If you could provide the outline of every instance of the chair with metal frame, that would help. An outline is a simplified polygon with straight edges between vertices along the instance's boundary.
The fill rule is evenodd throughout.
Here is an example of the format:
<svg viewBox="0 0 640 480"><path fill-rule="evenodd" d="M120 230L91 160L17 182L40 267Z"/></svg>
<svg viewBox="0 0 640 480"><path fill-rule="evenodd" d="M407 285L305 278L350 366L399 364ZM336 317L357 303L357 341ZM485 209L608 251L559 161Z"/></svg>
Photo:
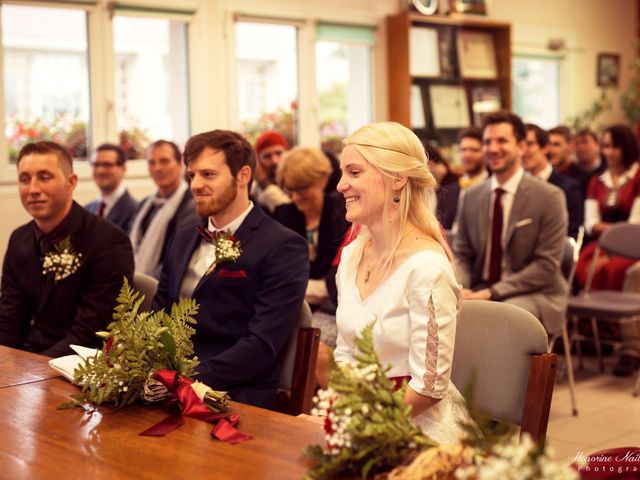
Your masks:
<svg viewBox="0 0 640 480"><path fill-rule="evenodd" d="M590 290L600 252L604 251L610 254L640 260L640 225L621 222L613 225L606 229L600 236L595 250L584 290L577 295L569 298L567 313L572 322L573 330L571 342L577 341L577 352L581 364L581 356L580 341L594 341L600 369L604 372L604 365L601 349L601 343L620 344L619 340L601 339L598 330L598 321L607 321L621 325L627 323L640 321L640 294L633 292L606 290ZM579 318L590 318L593 339L579 333L577 329ZM637 373L633 389L634 397L640 393L640 368Z"/></svg>
<svg viewBox="0 0 640 480"><path fill-rule="evenodd" d="M514 305L497 302L467 300L463 302L457 327L451 379L460 391L464 391L473 377L475 390L473 394L477 408L494 419L520 425L522 433L527 432L537 441L543 441L546 434L556 370L557 355L547 352L548 342L547 333L539 320L523 309Z"/></svg>
<svg viewBox="0 0 640 480"><path fill-rule="evenodd" d="M571 344L568 333L567 318L565 315L560 332L555 332L550 335L548 345L548 352L552 351L556 341L562 337L566 365L569 387L570 398L573 416L578 416L575 394L575 384L574 371L571 350ZM576 239L571 237L567 237L561 265L562 272L567 281L569 288L569 295L571 295L571 291L575 274L576 267L584 237L584 227L580 226Z"/></svg>

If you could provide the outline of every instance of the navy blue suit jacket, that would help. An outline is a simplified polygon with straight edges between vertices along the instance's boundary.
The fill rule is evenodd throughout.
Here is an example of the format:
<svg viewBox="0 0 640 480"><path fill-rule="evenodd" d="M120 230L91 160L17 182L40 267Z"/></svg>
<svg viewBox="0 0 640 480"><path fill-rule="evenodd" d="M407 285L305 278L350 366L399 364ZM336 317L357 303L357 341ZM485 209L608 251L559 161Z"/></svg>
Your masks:
<svg viewBox="0 0 640 480"><path fill-rule="evenodd" d="M127 235L130 231L131 225L139 207L139 203L131 196L127 190L125 190L124 194L120 197L108 214L106 218L113 223L120 227ZM99 207L100 203L97 199L88 203L83 207L90 212L97 215L99 212Z"/></svg>
<svg viewBox="0 0 640 480"><path fill-rule="evenodd" d="M577 237L578 230L584 221L584 200L580 183L576 179L561 175L554 170L548 180L548 181L562 189L565 195L568 214L568 235L574 238Z"/></svg>
<svg viewBox="0 0 640 480"><path fill-rule="evenodd" d="M297 324L309 276L308 246L301 236L281 225L255 206L234 234L241 244L242 254L236 262L228 262L217 266L213 273L201 278L192 295L199 305L194 343L195 353L200 361L197 378L215 389L229 391L233 400L264 407L272 406L279 380L280 366L277 357ZM179 300L179 289L193 253L202 240L194 228L188 228L177 232L168 246L158 290L153 302L154 309L170 310L171 305Z"/></svg>

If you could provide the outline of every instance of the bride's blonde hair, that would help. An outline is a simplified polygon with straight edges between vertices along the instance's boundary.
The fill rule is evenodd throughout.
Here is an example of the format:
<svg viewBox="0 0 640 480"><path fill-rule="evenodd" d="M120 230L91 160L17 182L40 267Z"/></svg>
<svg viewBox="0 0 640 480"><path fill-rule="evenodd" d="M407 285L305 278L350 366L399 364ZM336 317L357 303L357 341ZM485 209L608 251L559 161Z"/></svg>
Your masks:
<svg viewBox="0 0 640 480"><path fill-rule="evenodd" d="M373 166L385 177L391 180L400 176L408 178L405 186L391 195L386 195L383 213L383 221L387 222L390 217L394 194L400 196L398 205L400 220L399 228L388 231L390 249L381 260L382 267L390 268L393 257L399 247L407 220L423 233L433 238L442 246L449 260L453 261L453 255L442 233L440 225L435 216L435 207L436 203L435 190L437 183L428 167L428 159L423 145L416 135L409 129L396 122L380 122L363 126L343 141L345 146L352 145ZM360 235L370 236L368 229L362 225Z"/></svg>

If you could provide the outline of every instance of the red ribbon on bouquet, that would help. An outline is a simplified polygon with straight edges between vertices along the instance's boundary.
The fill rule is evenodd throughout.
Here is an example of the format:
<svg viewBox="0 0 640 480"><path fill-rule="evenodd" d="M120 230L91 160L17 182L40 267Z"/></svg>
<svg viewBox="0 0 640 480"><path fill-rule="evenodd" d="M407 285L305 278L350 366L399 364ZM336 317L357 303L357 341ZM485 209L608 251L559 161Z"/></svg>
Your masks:
<svg viewBox="0 0 640 480"><path fill-rule="evenodd" d="M146 436L164 436L178 427L182 424L182 416L187 416L210 423L215 423L210 435L224 442L235 444L249 440L253 437L243 433L235 428L239 418L238 414L231 415L224 413L216 413L209 409L195 393L191 385L195 381L187 377L179 375L175 370L159 370L153 374L153 378L161 382L172 394L172 398L177 401L182 415L172 415L139 434Z"/></svg>

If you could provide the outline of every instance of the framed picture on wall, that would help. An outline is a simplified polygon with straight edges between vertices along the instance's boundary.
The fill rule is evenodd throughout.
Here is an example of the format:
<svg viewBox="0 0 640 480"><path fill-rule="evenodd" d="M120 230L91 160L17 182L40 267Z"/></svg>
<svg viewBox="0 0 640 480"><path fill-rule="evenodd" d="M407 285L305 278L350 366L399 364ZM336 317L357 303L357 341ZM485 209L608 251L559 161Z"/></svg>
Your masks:
<svg viewBox="0 0 640 480"><path fill-rule="evenodd" d="M451 0L451 12L464 13L478 14L485 15L486 13L486 4L485 0Z"/></svg>
<svg viewBox="0 0 640 480"><path fill-rule="evenodd" d="M618 86L620 71L620 54L604 53L599 53L597 59L597 85L601 87L616 87Z"/></svg>
<svg viewBox="0 0 640 480"><path fill-rule="evenodd" d="M458 36L457 47L460 71L462 78L489 79L493 79L497 78L497 65L493 34L486 32L469 30L465 31L461 31Z"/></svg>
<svg viewBox="0 0 640 480"><path fill-rule="evenodd" d="M469 117L467 96L465 88L461 85L429 85L430 111L434 128L439 129L456 129L469 126Z"/></svg>
<svg viewBox="0 0 640 480"><path fill-rule="evenodd" d="M500 89L495 86L478 86L471 89L471 108L473 116L473 122L475 126L480 126L484 117L489 113L500 110L501 106L501 96Z"/></svg>

